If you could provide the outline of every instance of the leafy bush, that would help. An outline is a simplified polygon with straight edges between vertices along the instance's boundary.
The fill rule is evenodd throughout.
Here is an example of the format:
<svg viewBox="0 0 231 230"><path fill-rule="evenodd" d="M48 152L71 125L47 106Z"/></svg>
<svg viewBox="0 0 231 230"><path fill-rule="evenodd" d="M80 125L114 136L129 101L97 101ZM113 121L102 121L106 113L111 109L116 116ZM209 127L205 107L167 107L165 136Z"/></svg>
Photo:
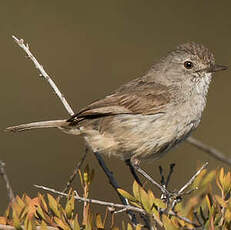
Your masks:
<svg viewBox="0 0 231 230"><path fill-rule="evenodd" d="M129 202L129 206L132 211L140 214L150 221L152 229L164 229L168 230L187 229L214 229L231 230L231 200L230 196L231 184L231 176L230 172L225 173L223 168L219 170L207 172L206 168L198 175L191 186L189 193L191 192L189 199L182 195L180 199L173 196L167 200L160 199L149 189L141 187L135 181L133 185L133 193L131 194L122 189L117 189ZM35 229L35 226L40 226L40 229L52 229L75 230L83 229L88 230L97 229L130 230L134 229L138 230L142 228L142 222L135 227L127 220L121 223L121 226L117 227L113 222L113 218L110 218L110 228L108 222L109 215L95 214L92 208L94 202L83 202L83 213L76 213L76 199L81 198L74 191L70 190L66 197L66 205L61 205L59 196L56 198L48 193L44 196L39 193L37 197L31 198L25 194L20 199L19 195L9 206L5 212L4 216L0 216L0 224L3 226L14 226L17 230L24 228L30 230ZM94 172L87 167L82 174L79 170L79 174L83 190L83 200L88 198L89 188L94 176ZM119 215L117 206L108 205L113 215ZM120 208L120 212L128 210Z"/></svg>

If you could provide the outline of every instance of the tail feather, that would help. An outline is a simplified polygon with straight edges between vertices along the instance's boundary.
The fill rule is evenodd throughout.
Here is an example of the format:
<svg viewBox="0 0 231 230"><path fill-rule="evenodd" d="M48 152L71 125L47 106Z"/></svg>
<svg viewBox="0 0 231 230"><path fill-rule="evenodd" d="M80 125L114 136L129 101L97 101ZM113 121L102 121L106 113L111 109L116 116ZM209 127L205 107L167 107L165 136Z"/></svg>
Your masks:
<svg viewBox="0 0 231 230"><path fill-rule="evenodd" d="M5 131L14 132L19 132L33 129L48 128L54 127L56 128L60 128L64 127L68 125L68 122L65 120L54 120L50 121L46 121L36 122L25 124L23 124L16 126L9 127L5 129Z"/></svg>

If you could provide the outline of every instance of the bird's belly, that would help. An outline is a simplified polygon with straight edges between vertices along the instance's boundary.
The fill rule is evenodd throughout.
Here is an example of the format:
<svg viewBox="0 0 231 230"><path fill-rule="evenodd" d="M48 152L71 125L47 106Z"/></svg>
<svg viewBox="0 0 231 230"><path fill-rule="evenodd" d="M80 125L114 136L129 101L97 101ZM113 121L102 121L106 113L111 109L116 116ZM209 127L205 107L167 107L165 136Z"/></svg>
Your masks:
<svg viewBox="0 0 231 230"><path fill-rule="evenodd" d="M150 158L158 158L171 147L172 147L182 140L192 129L193 124L186 124L187 122L180 119L176 120L174 115L159 114L151 115L142 115L140 114L136 115L122 114L124 115L119 115L107 118L96 120L93 125L85 126L81 127L81 131L86 141L93 150L108 155L114 155L124 159L128 159L134 156L136 158L140 160Z"/></svg>

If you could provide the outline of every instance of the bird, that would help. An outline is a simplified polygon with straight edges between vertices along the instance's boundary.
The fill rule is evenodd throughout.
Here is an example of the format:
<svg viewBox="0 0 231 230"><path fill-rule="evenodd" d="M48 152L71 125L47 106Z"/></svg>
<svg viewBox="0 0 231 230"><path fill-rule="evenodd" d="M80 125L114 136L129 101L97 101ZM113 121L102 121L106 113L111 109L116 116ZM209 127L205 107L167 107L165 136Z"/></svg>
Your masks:
<svg viewBox="0 0 231 230"><path fill-rule="evenodd" d="M227 66L219 65L215 64L215 59L213 54L209 49L202 45L194 42L187 42L178 46L154 63L149 70L140 77L134 79L122 85L105 97L91 103L69 118L57 120L35 122L8 127L5 131L18 132L42 128L56 128L68 134L79 135L84 138L89 148L94 152L108 156L113 156L118 157L128 164L139 166L141 162L159 158L165 155L172 148L186 139L199 125L203 111L206 105L206 98L210 83L215 72L219 71L226 70Z"/></svg>

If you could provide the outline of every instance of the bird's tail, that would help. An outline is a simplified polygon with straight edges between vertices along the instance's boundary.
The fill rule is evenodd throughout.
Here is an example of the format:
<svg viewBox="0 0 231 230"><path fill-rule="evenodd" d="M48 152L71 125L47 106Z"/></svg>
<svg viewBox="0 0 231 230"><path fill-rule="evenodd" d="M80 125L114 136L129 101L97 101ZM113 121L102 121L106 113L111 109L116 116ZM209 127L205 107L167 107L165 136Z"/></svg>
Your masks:
<svg viewBox="0 0 231 230"><path fill-rule="evenodd" d="M21 124L21 125L9 127L5 129L5 131L14 132L19 132L28 130L44 128L49 128L53 127L56 128L60 128L67 127L69 123L65 120L54 120L50 121L46 121L36 122L25 124Z"/></svg>

